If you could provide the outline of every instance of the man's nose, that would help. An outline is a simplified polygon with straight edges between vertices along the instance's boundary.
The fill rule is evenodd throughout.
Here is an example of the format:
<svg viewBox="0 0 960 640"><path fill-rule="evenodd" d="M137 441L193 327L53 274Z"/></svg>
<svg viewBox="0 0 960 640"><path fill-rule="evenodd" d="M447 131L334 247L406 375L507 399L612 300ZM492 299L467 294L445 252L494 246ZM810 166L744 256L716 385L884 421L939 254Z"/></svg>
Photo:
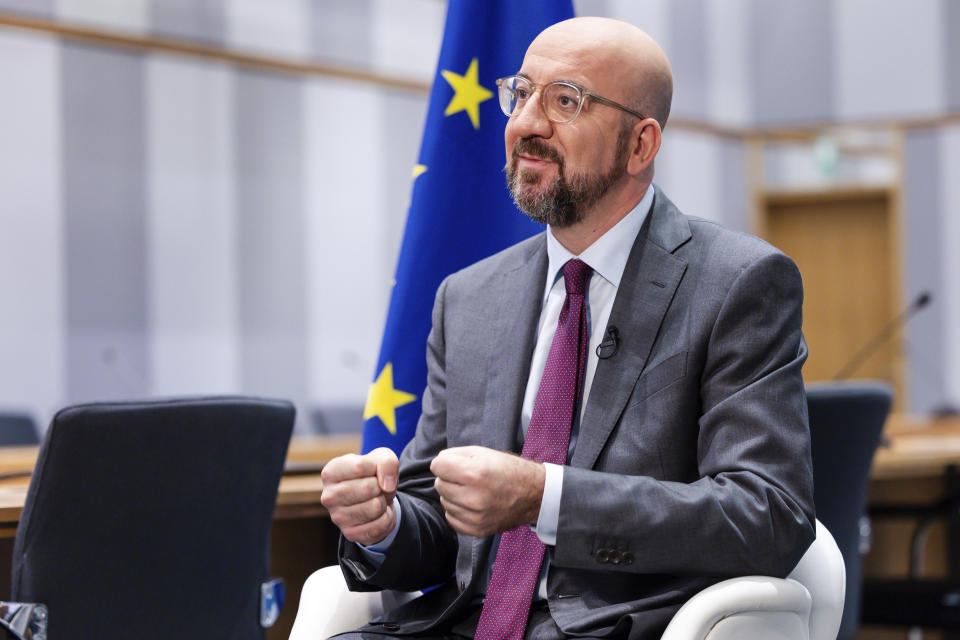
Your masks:
<svg viewBox="0 0 960 640"><path fill-rule="evenodd" d="M546 116L538 93L528 99L510 119L517 134L523 138L535 135L545 138L549 138L552 132L552 123Z"/></svg>

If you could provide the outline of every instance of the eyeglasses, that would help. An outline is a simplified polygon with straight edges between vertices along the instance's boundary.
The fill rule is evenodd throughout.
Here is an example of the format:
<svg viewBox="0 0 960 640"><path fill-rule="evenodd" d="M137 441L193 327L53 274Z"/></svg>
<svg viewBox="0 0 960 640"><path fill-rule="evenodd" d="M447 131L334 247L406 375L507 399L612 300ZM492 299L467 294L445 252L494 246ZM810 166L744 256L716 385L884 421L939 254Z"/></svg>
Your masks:
<svg viewBox="0 0 960 640"><path fill-rule="evenodd" d="M500 107L505 114L511 117L521 111L528 100L539 87L542 108L550 121L557 123L569 123L577 118L587 97L616 108L642 119L646 117L642 114L609 99L602 97L574 84L564 81L556 81L541 85L533 83L523 76L514 75L496 80Z"/></svg>

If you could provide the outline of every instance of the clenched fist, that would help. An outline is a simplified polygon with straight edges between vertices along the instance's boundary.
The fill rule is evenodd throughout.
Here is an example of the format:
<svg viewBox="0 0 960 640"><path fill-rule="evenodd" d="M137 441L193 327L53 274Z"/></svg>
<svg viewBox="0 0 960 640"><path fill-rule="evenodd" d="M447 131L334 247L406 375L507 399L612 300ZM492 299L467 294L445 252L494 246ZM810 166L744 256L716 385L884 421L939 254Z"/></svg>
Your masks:
<svg viewBox="0 0 960 640"><path fill-rule="evenodd" d="M323 484L321 502L329 511L332 522L337 525L346 539L368 546L382 541L392 530L397 520L393 502L398 480L398 458L389 448L378 448L365 455L350 454L333 459L324 466L321 476Z"/></svg>
<svg viewBox="0 0 960 640"><path fill-rule="evenodd" d="M450 448L440 452L431 463L431 472L436 476L435 487L440 497L447 521L460 533L480 537L508 530L523 524L535 525L538 519L545 481L545 470L542 464L508 453L478 446Z"/></svg>

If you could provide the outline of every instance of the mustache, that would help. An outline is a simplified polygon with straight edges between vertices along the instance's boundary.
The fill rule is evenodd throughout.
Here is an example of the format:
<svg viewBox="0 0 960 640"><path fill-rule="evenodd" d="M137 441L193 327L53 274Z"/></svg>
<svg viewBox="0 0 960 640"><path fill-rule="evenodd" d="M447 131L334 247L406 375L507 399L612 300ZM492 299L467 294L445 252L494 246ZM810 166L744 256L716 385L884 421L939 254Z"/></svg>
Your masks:
<svg viewBox="0 0 960 640"><path fill-rule="evenodd" d="M512 156L513 164L515 165L519 155L524 154L536 156L543 159L553 161L562 167L564 163L561 155L554 149L538 138L521 138L513 145Z"/></svg>

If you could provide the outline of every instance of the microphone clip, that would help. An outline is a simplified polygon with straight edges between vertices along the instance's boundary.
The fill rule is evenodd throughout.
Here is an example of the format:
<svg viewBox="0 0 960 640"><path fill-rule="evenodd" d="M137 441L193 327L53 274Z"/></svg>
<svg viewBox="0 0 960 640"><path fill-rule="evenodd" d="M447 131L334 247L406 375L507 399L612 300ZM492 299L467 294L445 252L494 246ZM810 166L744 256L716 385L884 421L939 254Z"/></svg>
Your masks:
<svg viewBox="0 0 960 640"><path fill-rule="evenodd" d="M607 329L604 339L596 348L596 354L599 359L608 359L615 355L618 351L620 342L618 330L615 326L610 325Z"/></svg>

